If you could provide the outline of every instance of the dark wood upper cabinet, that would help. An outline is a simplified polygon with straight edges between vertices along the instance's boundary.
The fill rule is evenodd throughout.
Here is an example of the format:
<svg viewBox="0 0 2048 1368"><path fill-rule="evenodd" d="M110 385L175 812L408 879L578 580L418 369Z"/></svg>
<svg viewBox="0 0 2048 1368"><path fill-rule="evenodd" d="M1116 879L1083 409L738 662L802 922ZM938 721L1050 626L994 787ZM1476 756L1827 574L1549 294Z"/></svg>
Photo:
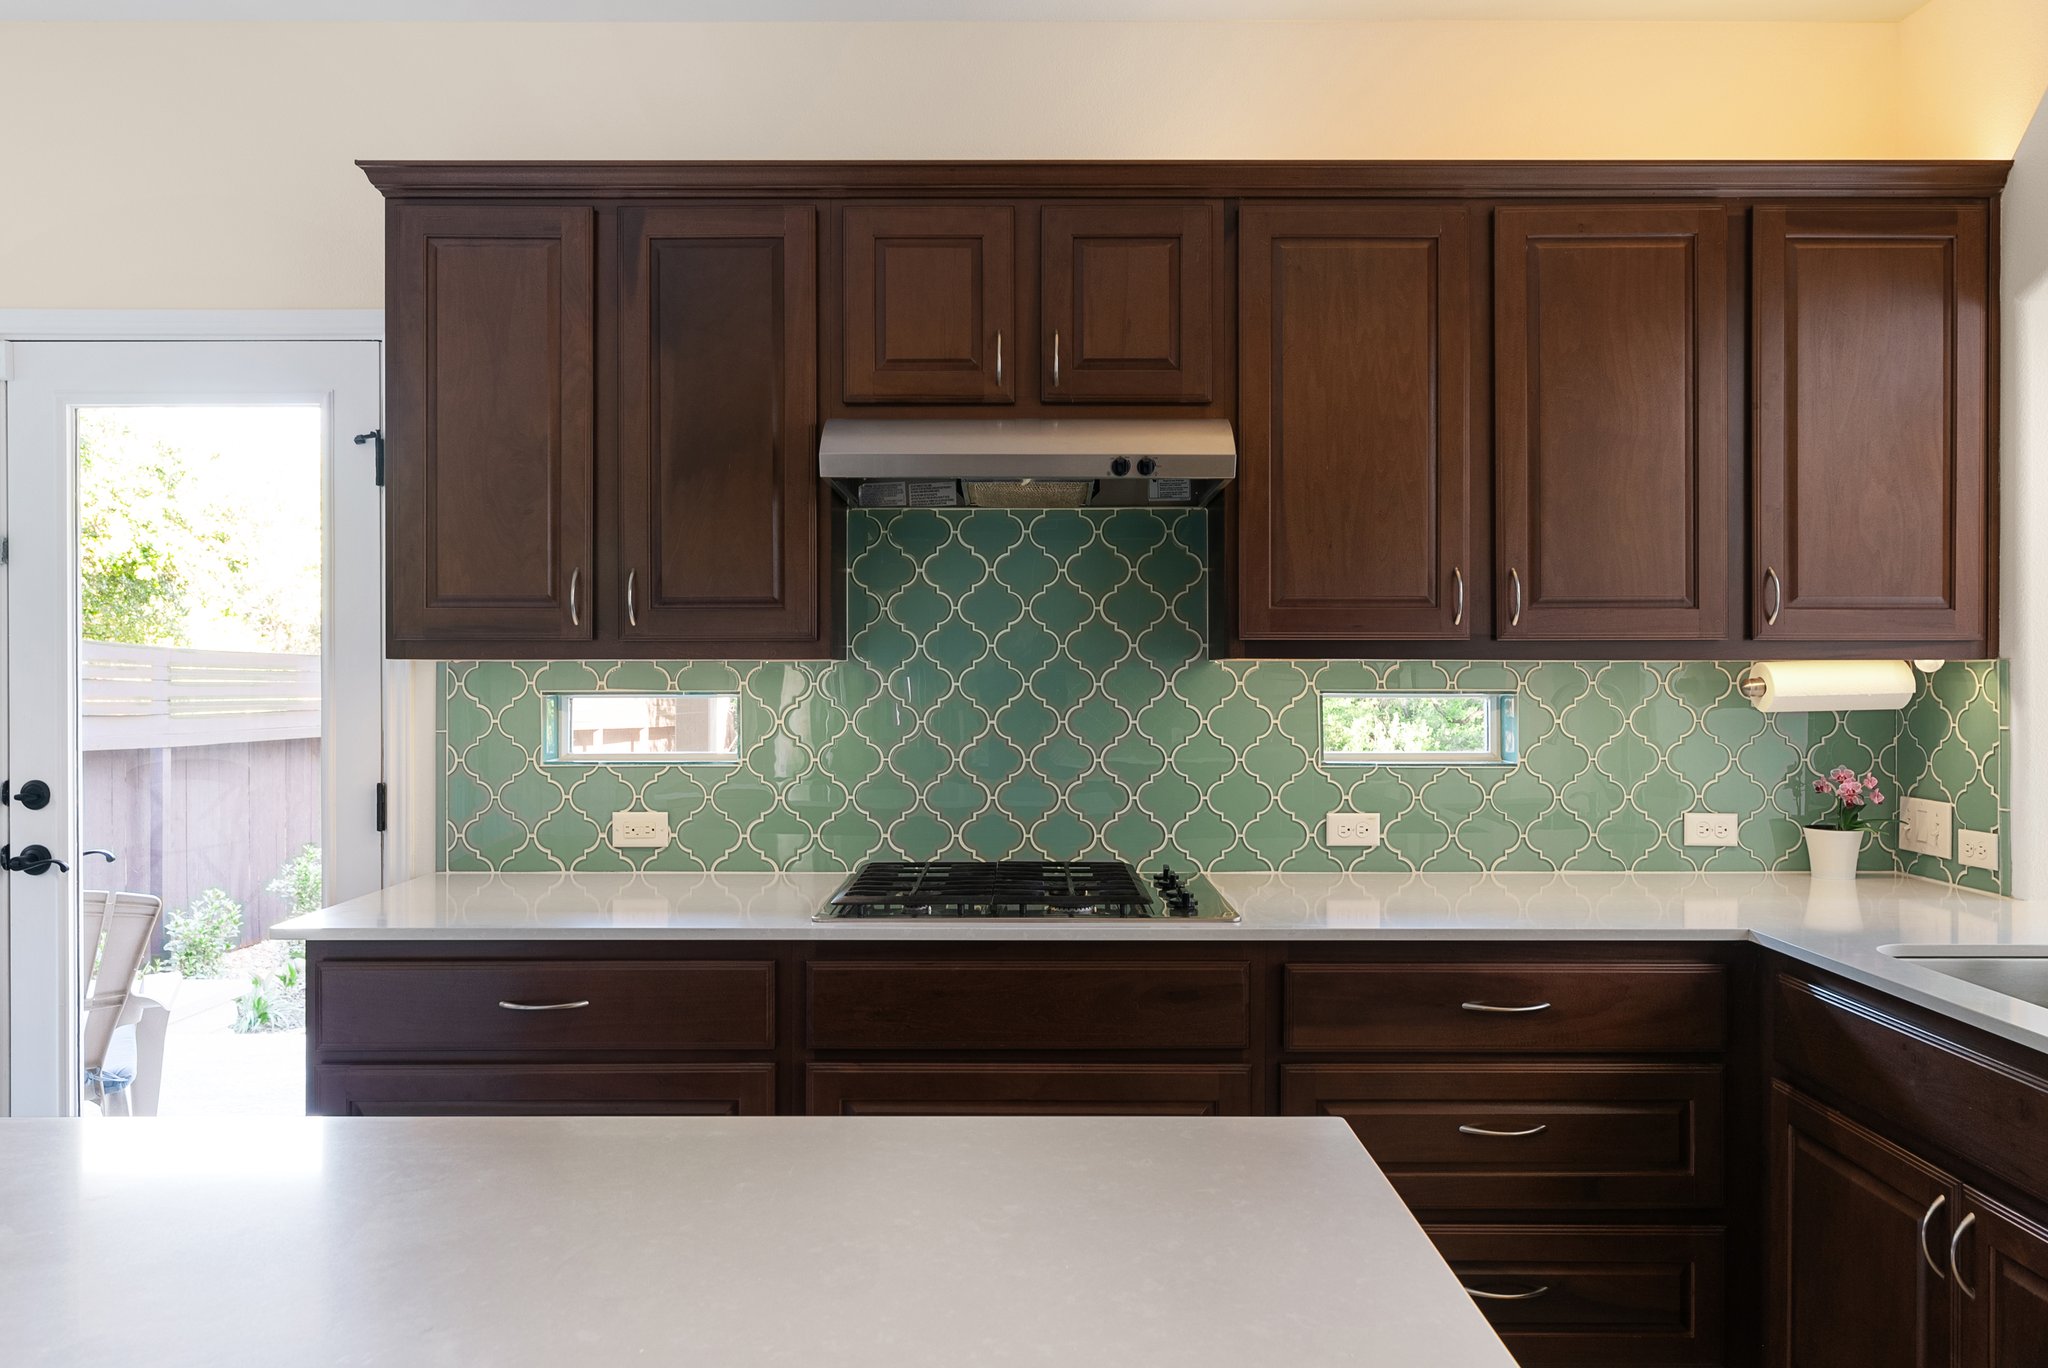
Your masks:
<svg viewBox="0 0 2048 1368"><path fill-rule="evenodd" d="M1221 207L1205 204L1051 206L1041 213L1041 398L1047 403L1206 403L1213 397L1215 281L1223 234Z"/></svg>
<svg viewBox="0 0 2048 1368"><path fill-rule="evenodd" d="M1247 640L1465 639L1471 633L1471 321L1468 211L1460 206L1246 207L1240 222L1240 429L1238 628Z"/></svg>
<svg viewBox="0 0 2048 1368"><path fill-rule="evenodd" d="M841 213L843 399L850 403L1011 403L1017 394L1016 208L1000 204L851 205Z"/></svg>
<svg viewBox="0 0 2048 1368"><path fill-rule="evenodd" d="M389 649L394 656L450 654L467 643L568 643L589 641L594 633L594 211L588 208L532 206L426 206L397 203L388 217L387 502Z"/></svg>
<svg viewBox="0 0 2048 1368"><path fill-rule="evenodd" d="M1501 209L1495 231L1495 381L1497 506L1496 632L1503 640L1715 639L1726 634L1729 554L1728 247L1725 209L1707 204L1668 206L1611 205Z"/></svg>
<svg viewBox="0 0 2048 1368"><path fill-rule="evenodd" d="M1952 1362L1951 1285L1939 1269L1962 1192L1943 1171L1778 1083L1773 1087L1771 1126L1774 1148L1769 1219L1770 1313L1768 1363L1777 1368L1935 1368Z"/></svg>
<svg viewBox="0 0 2048 1368"><path fill-rule="evenodd" d="M752 207L687 206L624 210L620 217L618 631L628 642L677 643L694 655L715 647L737 655L805 653L826 641L821 565L833 552L815 464L816 212L808 205Z"/></svg>
<svg viewBox="0 0 2048 1368"><path fill-rule="evenodd" d="M1988 434L1988 223L1983 205L1764 207L1755 210L1755 547L1750 605L1753 633L1760 640L1975 642L1986 635Z"/></svg>

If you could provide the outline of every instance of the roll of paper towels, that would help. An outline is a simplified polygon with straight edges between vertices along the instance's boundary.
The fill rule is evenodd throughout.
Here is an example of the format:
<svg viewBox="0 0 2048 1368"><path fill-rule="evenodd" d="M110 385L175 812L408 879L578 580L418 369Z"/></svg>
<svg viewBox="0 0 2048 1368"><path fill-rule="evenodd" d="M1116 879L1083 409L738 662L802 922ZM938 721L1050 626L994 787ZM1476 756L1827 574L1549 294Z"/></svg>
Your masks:
<svg viewBox="0 0 2048 1368"><path fill-rule="evenodd" d="M1761 712L1902 710L1915 694L1916 680L1912 667L1904 660L1842 661L1818 660L1810 661L1758 662L1744 675L1744 692Z"/></svg>

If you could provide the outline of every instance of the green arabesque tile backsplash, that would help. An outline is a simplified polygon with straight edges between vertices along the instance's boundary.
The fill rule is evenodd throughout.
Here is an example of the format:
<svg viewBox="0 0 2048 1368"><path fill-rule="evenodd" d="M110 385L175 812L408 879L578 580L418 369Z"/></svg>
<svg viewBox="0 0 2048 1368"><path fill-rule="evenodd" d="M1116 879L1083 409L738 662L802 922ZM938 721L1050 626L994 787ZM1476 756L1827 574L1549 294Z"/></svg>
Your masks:
<svg viewBox="0 0 2048 1368"><path fill-rule="evenodd" d="M1904 713L1761 715L1735 692L1739 662L1206 661L1201 648L1206 598L1202 516L1182 511L911 511L849 514L848 659L830 662L455 662L442 666L445 862L447 869L843 869L869 857L1097 856L1218 869L1511 870L1804 869L1800 822L1817 814L1808 781L1816 766L1874 768L1889 790L1954 801L1957 828L2001 829L2006 742L2002 662L1955 662L1930 678ZM1317 761L1318 689L1513 689L1519 696L1522 763L1513 767L1325 767ZM542 765L542 692L592 689L740 691L741 761L721 766ZM2002 876L1896 850L1892 802L1862 862L1999 890ZM610 812L637 802L670 813L677 839L661 851L614 851L603 838ZM1319 840L1324 814L1345 808L1381 813L1385 840L1376 850L1330 852ZM1738 813L1743 844L1726 850L1684 847L1681 816L1690 809Z"/></svg>

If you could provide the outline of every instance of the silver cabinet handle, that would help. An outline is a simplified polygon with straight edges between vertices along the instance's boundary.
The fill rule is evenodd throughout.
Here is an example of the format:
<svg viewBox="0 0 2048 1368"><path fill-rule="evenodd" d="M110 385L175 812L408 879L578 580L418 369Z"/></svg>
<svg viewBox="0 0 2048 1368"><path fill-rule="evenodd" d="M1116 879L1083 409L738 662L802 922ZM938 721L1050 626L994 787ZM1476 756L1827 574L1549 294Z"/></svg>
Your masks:
<svg viewBox="0 0 2048 1368"><path fill-rule="evenodd" d="M1774 567L1767 566L1765 570L1765 585L1767 604L1765 616L1766 625L1775 625L1780 615L1782 607L1782 583Z"/></svg>
<svg viewBox="0 0 2048 1368"><path fill-rule="evenodd" d="M1967 1213L1956 1225L1950 1238L1948 1254L1950 1272L1956 1285L1969 1299L1975 1299L1977 1294L1964 1277L1959 1265L1959 1245L1965 1234L1976 1221L1976 1213Z"/></svg>
<svg viewBox="0 0 2048 1368"><path fill-rule="evenodd" d="M1475 1299L1485 1301L1527 1301L1543 1296L1551 1289L1547 1285L1540 1285L1517 1292L1500 1292L1488 1291L1467 1286L1462 1289Z"/></svg>
<svg viewBox="0 0 2048 1368"><path fill-rule="evenodd" d="M568 604L572 622L572 626L580 626L579 588L580 584L580 567L573 568L569 586L568 599Z"/></svg>
<svg viewBox="0 0 2048 1368"><path fill-rule="evenodd" d="M1061 373L1060 350L1060 333L1055 329L1052 341L1052 383L1055 388L1059 386Z"/></svg>
<svg viewBox="0 0 2048 1368"><path fill-rule="evenodd" d="M1471 1012L1509 1014L1523 1014L1539 1012L1550 1008L1553 1004L1546 1002L1524 1005L1507 1006L1468 1001L1460 1004L1462 1009Z"/></svg>
<svg viewBox="0 0 2048 1368"><path fill-rule="evenodd" d="M1465 610L1465 585L1461 567L1453 566L1454 594L1454 611L1453 626L1462 626Z"/></svg>
<svg viewBox="0 0 2048 1368"><path fill-rule="evenodd" d="M1523 1138L1530 1137L1543 1133L1548 1129L1547 1124L1540 1124L1523 1130L1500 1130L1460 1124L1457 1128L1460 1133L1467 1135L1494 1138Z"/></svg>
<svg viewBox="0 0 2048 1368"><path fill-rule="evenodd" d="M1003 333L999 330L996 334L995 340L994 363L994 376L995 382L999 387L1003 382Z"/></svg>
<svg viewBox="0 0 2048 1368"><path fill-rule="evenodd" d="M1919 1244L1923 1258L1932 1272L1939 1278L1946 1278L1946 1274L1934 1259L1928 1247L1927 1238L1930 1225L1933 1218L1946 1202L1946 1195L1938 1195L1924 1212L1919 1224Z"/></svg>
<svg viewBox="0 0 2048 1368"><path fill-rule="evenodd" d="M638 623L635 601L635 586L637 569L629 569L625 592L627 618L629 626L637 627Z"/></svg>
<svg viewBox="0 0 2048 1368"><path fill-rule="evenodd" d="M1522 613L1522 585L1517 568L1510 567L1511 593L1510 627L1518 626Z"/></svg>
<svg viewBox="0 0 2048 1368"><path fill-rule="evenodd" d="M586 1008L592 1004L589 1000L579 1000L549 1003L524 1003L502 1000L497 1004L501 1009L528 1012L538 1012L572 1010Z"/></svg>

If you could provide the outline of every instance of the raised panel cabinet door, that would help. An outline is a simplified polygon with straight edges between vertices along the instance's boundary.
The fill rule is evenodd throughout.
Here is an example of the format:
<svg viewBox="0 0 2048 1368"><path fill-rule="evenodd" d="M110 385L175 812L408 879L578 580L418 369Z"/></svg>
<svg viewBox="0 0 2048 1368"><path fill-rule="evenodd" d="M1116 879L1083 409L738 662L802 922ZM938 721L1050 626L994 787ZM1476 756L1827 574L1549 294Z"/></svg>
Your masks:
<svg viewBox="0 0 2048 1368"><path fill-rule="evenodd" d="M1777 1082L1772 1095L1768 1283L1767 1362L1779 1368L1936 1368L1951 1361L1953 1329L1946 1249L1960 1198L1960 1187L1941 1170Z"/></svg>
<svg viewBox="0 0 2048 1368"><path fill-rule="evenodd" d="M1015 401L1017 348L1014 208L1006 205L850 205L841 214L843 399L850 403L1009 403Z"/></svg>
<svg viewBox="0 0 2048 1368"><path fill-rule="evenodd" d="M1965 1190L1964 1218L1975 1217L1956 1241L1956 1263L1967 1283L1963 1294L1963 1368L2048 1368L2048 1230L1974 1191Z"/></svg>
<svg viewBox="0 0 2048 1368"><path fill-rule="evenodd" d="M594 212L587 208L527 206L393 206L389 210L387 248L388 390L387 551L390 649L397 656L433 654L451 644L588 641L594 634Z"/></svg>
<svg viewBox="0 0 2048 1368"><path fill-rule="evenodd" d="M1750 593L1753 635L1761 640L1976 641L1986 627L1988 228L1982 205L1840 208L1759 207L1755 213L1755 545Z"/></svg>
<svg viewBox="0 0 2048 1368"><path fill-rule="evenodd" d="M1465 639L1471 635L1471 325L1467 211L1459 207L1246 207L1240 221L1240 324L1239 635L1250 640Z"/></svg>
<svg viewBox="0 0 2048 1368"><path fill-rule="evenodd" d="M1223 235L1221 207L1215 204L1050 206L1041 213L1042 313L1041 397L1047 402L1140 402L1205 403L1212 397L1215 278Z"/></svg>
<svg viewBox="0 0 2048 1368"><path fill-rule="evenodd" d="M1496 635L1517 640L1719 638L1726 633L1729 538L1728 259L1726 212L1720 205L1660 207L1620 205L1500 209L1495 220L1495 373L1498 555Z"/></svg>
<svg viewBox="0 0 2048 1368"><path fill-rule="evenodd" d="M619 422L620 563L616 605L621 635L630 642L661 643L678 654L813 653L827 644L828 511L816 467L816 211L810 206L703 206L629 209L621 214Z"/></svg>

